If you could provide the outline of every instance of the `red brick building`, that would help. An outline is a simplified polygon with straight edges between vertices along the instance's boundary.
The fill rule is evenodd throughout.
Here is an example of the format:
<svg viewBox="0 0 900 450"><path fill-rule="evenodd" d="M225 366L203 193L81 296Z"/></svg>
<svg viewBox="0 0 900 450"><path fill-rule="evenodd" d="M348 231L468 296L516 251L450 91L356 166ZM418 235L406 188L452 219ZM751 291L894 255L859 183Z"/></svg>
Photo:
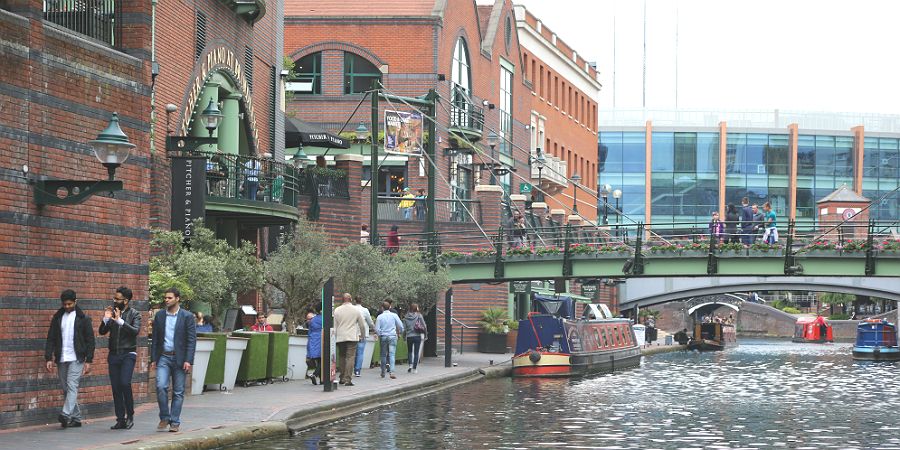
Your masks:
<svg viewBox="0 0 900 450"><path fill-rule="evenodd" d="M361 5L347 2L318 2L288 1L285 6L285 54L296 63L297 78L287 85L294 97L287 105L287 115L349 138L355 130L372 131L370 103L364 96L374 78L381 81L386 93L403 96L420 96L435 88L440 98L437 109L436 202L437 229L476 231L475 222L492 224L488 232L495 232L508 208L525 208L518 194L523 184L529 184L531 85L525 78L512 2L500 1L482 7L469 0L438 1L429 0L397 1L378 0ZM422 232L423 221L403 219L395 199L407 186L414 192L426 188L426 173L433 165L424 158L383 154L379 172L379 234L384 236L391 225L399 225L402 233ZM473 326L479 314L487 306L515 307L507 285L455 285L455 318ZM327 161L340 152L364 155L363 185L373 172L369 166L370 145L365 142L340 151L303 147L306 155L326 155ZM381 99L379 114L382 130L385 110L414 111L410 106ZM490 246L489 240L470 240L464 244L467 251ZM364 220L368 221L368 202L362 201ZM458 206L467 203L475 218ZM494 193L491 180L504 191ZM363 200L370 195L366 186L361 192ZM500 168L491 176L490 167ZM288 156L297 149L286 149Z"/></svg>
<svg viewBox="0 0 900 450"><path fill-rule="evenodd" d="M92 8L112 7L108 15L89 23L78 19L83 10L55 10L52 3L30 0L0 0L0 177L0 342L0 429L53 422L63 401L56 373L47 373L44 360L44 342L51 317L60 306L60 293L66 289L75 289L79 304L97 327L104 307L110 304L115 288L125 284L133 289L137 306L146 308L150 233L151 151L150 3L129 1L93 4ZM134 147L129 158L114 174L124 187L113 196L95 195L76 205L37 205L35 195L43 180L105 180L108 173L93 154L89 142L108 126L113 112L118 112L119 124ZM93 372L82 380L79 400L88 416L111 413L113 407L106 366L106 337L98 337ZM143 371L134 376L135 397L141 402L148 394L147 375ZM146 348L140 348L139 362L146 363ZM103 19L115 15L115 22Z"/></svg>

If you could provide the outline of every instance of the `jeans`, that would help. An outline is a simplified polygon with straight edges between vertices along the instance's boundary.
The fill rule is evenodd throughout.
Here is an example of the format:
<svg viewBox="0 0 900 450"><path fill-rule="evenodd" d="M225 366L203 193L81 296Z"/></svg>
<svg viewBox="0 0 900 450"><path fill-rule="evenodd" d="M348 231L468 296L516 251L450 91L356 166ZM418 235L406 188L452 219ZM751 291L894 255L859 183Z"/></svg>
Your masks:
<svg viewBox="0 0 900 450"><path fill-rule="evenodd" d="M256 200L257 198L258 185L259 185L258 181L251 181L247 180L244 186L245 190L245 194L249 200Z"/></svg>
<svg viewBox="0 0 900 450"><path fill-rule="evenodd" d="M395 358L397 342L397 336L380 336L380 351L381 373L383 376L386 370L391 373L393 373L395 365Z"/></svg>
<svg viewBox="0 0 900 450"><path fill-rule="evenodd" d="M180 425L180 415L183 404L186 374L182 367L178 367L174 356L164 355L160 356L159 360L157 363L156 381L157 399L160 411L159 416L161 421L166 421L171 424ZM168 403L168 392L170 377L172 381L173 397L172 395L171 410Z"/></svg>
<svg viewBox="0 0 900 450"><path fill-rule="evenodd" d="M420 349L422 342L422 336L421 335L417 336L409 336L406 338L409 351L409 362L413 369L417 369L417 366L419 361Z"/></svg>
<svg viewBox="0 0 900 450"><path fill-rule="evenodd" d="M73 362L58 363L58 375L62 389L64 393L64 402L61 413L65 417L73 420L80 421L82 417L81 410L77 402L77 398L81 376L83 372L84 361L71 361Z"/></svg>
<svg viewBox="0 0 900 450"><path fill-rule="evenodd" d="M752 244L754 239L755 234L755 230L751 227L747 228L742 228L742 233L741 240L743 244L748 245Z"/></svg>
<svg viewBox="0 0 900 450"><path fill-rule="evenodd" d="M126 353L117 355L111 354L108 357L108 367L110 382L112 389L116 416L118 421L123 422L126 418L126 414L130 418L134 416L134 407L132 386L131 385L133 372L136 361L136 354L132 353Z"/></svg>
<svg viewBox="0 0 900 450"><path fill-rule="evenodd" d="M353 367L355 363L358 341L345 341L343 342L338 342L337 345L340 356L340 360L338 362L338 370L340 373L340 383L348 383L352 381L352 374L351 367Z"/></svg>
<svg viewBox="0 0 900 450"><path fill-rule="evenodd" d="M411 220L413 216L414 207L409 207L407 208L403 208L404 218L406 220Z"/></svg>
<svg viewBox="0 0 900 450"><path fill-rule="evenodd" d="M356 373L360 372L362 368L365 351L366 344L366 340L364 339L359 341L357 348L355 360L355 366L354 368Z"/></svg>

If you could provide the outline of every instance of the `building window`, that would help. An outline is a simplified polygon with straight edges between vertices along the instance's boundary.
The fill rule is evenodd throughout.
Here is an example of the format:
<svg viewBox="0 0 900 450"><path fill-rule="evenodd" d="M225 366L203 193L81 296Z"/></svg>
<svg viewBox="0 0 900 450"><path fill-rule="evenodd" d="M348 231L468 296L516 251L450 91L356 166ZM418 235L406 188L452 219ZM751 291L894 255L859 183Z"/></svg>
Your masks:
<svg viewBox="0 0 900 450"><path fill-rule="evenodd" d="M504 40L506 51L508 54L511 46L512 28L512 22L511 18L507 16L505 23L504 36Z"/></svg>
<svg viewBox="0 0 900 450"><path fill-rule="evenodd" d="M195 60L199 58L202 54L206 45L207 21L206 15L200 11L196 11L195 45Z"/></svg>
<svg viewBox="0 0 900 450"><path fill-rule="evenodd" d="M451 115L451 126L470 126L469 120L470 118L471 102L471 76L467 46L466 42L463 37L458 37L454 50L451 71L451 78L453 90L452 96Z"/></svg>
<svg viewBox="0 0 900 450"><path fill-rule="evenodd" d="M322 69L322 52L317 52L305 56L295 62L295 67L296 79L292 81L301 83L302 89L295 91L300 94L314 94L318 95L322 93L321 87Z"/></svg>
<svg viewBox="0 0 900 450"><path fill-rule="evenodd" d="M251 47L245 47L244 69L246 82L248 89L252 94L253 86L253 51Z"/></svg>
<svg viewBox="0 0 900 450"><path fill-rule="evenodd" d="M381 80L381 73L376 66L364 58L352 53L344 52L344 94L362 93L370 90L374 80Z"/></svg>
<svg viewBox="0 0 900 450"><path fill-rule="evenodd" d="M513 96L513 71L501 64L500 71L500 89L499 122L500 126L499 135L501 139L499 145L501 154L507 155L511 155L512 131L512 106Z"/></svg>

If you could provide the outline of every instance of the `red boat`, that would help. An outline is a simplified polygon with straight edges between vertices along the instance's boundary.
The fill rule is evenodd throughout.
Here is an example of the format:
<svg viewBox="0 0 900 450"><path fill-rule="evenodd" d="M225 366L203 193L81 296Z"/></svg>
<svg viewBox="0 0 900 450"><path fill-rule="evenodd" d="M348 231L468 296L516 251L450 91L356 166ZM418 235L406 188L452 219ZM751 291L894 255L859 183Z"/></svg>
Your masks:
<svg viewBox="0 0 900 450"><path fill-rule="evenodd" d="M814 318L802 318L798 319L795 325L795 332L792 341L800 343L822 343L833 342L833 328L823 316L818 316Z"/></svg>

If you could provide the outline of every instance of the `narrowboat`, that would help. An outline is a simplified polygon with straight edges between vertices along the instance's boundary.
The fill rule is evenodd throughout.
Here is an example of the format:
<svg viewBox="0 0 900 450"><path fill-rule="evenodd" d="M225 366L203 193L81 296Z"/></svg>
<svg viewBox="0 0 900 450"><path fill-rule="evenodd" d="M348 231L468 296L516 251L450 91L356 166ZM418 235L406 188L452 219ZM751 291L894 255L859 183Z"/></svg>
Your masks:
<svg viewBox="0 0 900 450"><path fill-rule="evenodd" d="M900 360L900 349L898 346L896 326L884 319L869 319L859 323L857 327L857 337L855 345L852 352L854 359L861 360L886 361L893 361Z"/></svg>
<svg viewBox="0 0 900 450"><path fill-rule="evenodd" d="M833 342L833 327L829 324L825 318L821 316L813 318L802 318L798 319L795 325L795 332L791 342L800 343L828 343Z"/></svg>
<svg viewBox="0 0 900 450"><path fill-rule="evenodd" d="M529 313L527 319L520 320L512 373L513 377L567 377L614 371L640 365L641 351L638 347L630 319L614 318L605 304L586 304L580 318L575 319L575 303L573 299L562 295L550 297L533 294L533 306L536 311Z"/></svg>
<svg viewBox="0 0 900 450"><path fill-rule="evenodd" d="M737 346L736 331L734 325L712 322L714 323L695 323L694 333L690 341L687 345L688 350L709 351L716 351L723 350L727 347Z"/></svg>

